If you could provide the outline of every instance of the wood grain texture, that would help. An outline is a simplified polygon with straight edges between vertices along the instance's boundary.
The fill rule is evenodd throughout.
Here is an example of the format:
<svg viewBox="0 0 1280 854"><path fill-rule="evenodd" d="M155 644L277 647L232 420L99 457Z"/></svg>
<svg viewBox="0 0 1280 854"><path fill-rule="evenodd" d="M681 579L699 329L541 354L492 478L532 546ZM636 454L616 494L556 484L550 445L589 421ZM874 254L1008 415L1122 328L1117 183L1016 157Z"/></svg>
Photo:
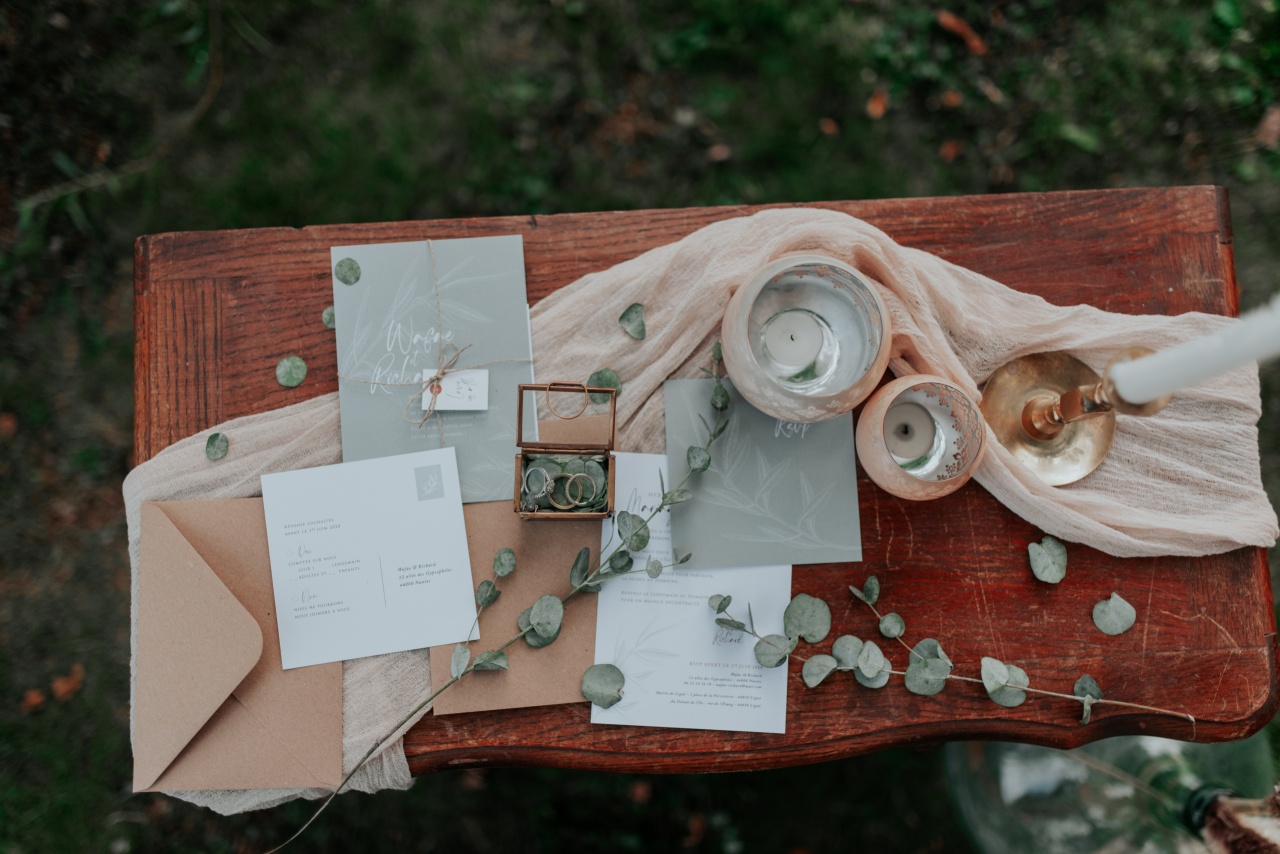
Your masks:
<svg viewBox="0 0 1280 854"><path fill-rule="evenodd" d="M977 676L980 656L992 655L1025 668L1034 686L1068 693L1081 672L1093 675L1110 697L1194 714L1198 740L1238 739L1262 727L1278 706L1276 637L1266 553L1252 548L1199 559L1119 559L1072 545L1069 577L1055 588L1033 581L1024 551L1041 533L1006 510L976 483L938 501L916 504L889 497L860 475L859 490L865 560L859 564L797 568L792 587L832 603L834 632L876 637L875 619L844 590L873 572L883 580L881 608L904 616L910 641L935 636L956 662L958 675ZM760 207L724 207L165 234L141 237L136 244L136 458L140 463L178 439L229 418L268 410L336 389L336 353L319 315L331 302L328 250L331 245L519 233L524 237L529 300L721 219L753 213ZM977 685L953 683L932 699L910 695L897 680L873 692L838 674L813 691L805 688L792 661L785 736L591 726L587 704L425 719L406 737L405 750L415 774L448 767L529 764L653 772L693 772L756 769L825 760L897 745L970 737L1024 740L1066 747L1112 735L1142 732L1190 739L1191 725L1177 718L1104 706L1095 707L1093 724L1080 726L1078 703L1033 695L1018 709L997 708ZM1114 312L1167 314L1202 311L1234 315L1238 308L1227 197L1220 187L1181 188L814 203L866 219L901 243L933 253L1060 305L1088 302ZM1091 608L1115 590L1139 610L1136 628L1113 639L1092 628ZM280 389L273 365L289 353L305 357L309 376L298 389ZM906 651L893 641L880 643L898 670L906 665Z"/></svg>

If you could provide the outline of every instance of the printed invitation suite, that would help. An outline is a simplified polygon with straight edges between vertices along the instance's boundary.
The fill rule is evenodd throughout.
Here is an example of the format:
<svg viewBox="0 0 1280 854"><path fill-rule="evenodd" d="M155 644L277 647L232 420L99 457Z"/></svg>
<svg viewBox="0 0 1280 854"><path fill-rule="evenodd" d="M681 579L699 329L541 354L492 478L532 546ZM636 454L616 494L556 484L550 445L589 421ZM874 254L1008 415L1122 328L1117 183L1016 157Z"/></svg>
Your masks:
<svg viewBox="0 0 1280 854"><path fill-rule="evenodd" d="M729 612L745 622L749 602L760 635L782 631L782 614L790 599L791 569L790 565L690 571L683 567L669 568L655 580L642 571L607 581L598 593L595 662L615 664L626 677L622 699L608 710L592 705L592 723L777 733L785 732L787 667L763 668L755 659L753 637L717 627L707 599L717 593L734 597ZM666 478L666 458L661 455L618 453L614 476L618 508L647 518L661 498L659 471ZM665 510L649 522L650 541L645 553L634 553L635 566L644 566L652 555L665 563L673 563L669 523L687 504ZM607 543L612 533L612 521L605 521L602 540Z"/></svg>
<svg viewBox="0 0 1280 854"><path fill-rule="evenodd" d="M343 459L350 462L447 446L456 447L464 503L511 498L517 426L517 385L533 381L532 353L521 236L492 237L331 247ZM527 435L536 436L536 414L526 406ZM424 391L424 383L443 372L442 380Z"/></svg>
<svg viewBox="0 0 1280 854"><path fill-rule="evenodd" d="M711 448L712 465L706 472L695 474L689 485L693 496L671 517L675 550L694 555L687 567L700 569L767 564L805 564L858 561L862 560L852 413L818 423L791 423L768 416L751 406L725 381L730 398L727 429ZM707 443L706 423L716 423L710 401L714 380L669 380L664 385L667 449L673 485L688 473L687 448Z"/></svg>
<svg viewBox="0 0 1280 854"><path fill-rule="evenodd" d="M476 614L454 448L264 475L262 485L272 581L284 669L458 642L467 638Z"/></svg>

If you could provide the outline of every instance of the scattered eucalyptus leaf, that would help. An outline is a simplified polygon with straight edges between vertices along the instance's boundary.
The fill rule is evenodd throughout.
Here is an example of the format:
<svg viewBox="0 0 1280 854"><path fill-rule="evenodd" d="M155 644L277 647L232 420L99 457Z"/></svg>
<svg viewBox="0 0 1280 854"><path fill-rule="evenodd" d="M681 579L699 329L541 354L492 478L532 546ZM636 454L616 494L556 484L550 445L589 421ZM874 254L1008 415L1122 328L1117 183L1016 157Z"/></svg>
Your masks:
<svg viewBox="0 0 1280 854"><path fill-rule="evenodd" d="M719 363L723 360L722 347L721 342L717 341L713 345L711 352L711 358L714 363Z"/></svg>
<svg viewBox="0 0 1280 854"><path fill-rule="evenodd" d="M616 519L616 526L619 537L625 543L643 522L642 518L627 511L618 511Z"/></svg>
<svg viewBox="0 0 1280 854"><path fill-rule="evenodd" d="M625 679L624 675L620 669L612 664L596 664L587 669L582 678L581 690L584 697L595 705L607 709L621 700Z"/></svg>
<svg viewBox="0 0 1280 854"><path fill-rule="evenodd" d="M478 585L475 596L477 606L483 608L491 604L497 600L501 594L492 581L488 580L484 580Z"/></svg>
<svg viewBox="0 0 1280 854"><path fill-rule="evenodd" d="M731 603L732 599L732 595L714 594L708 598L708 604L717 614L725 612Z"/></svg>
<svg viewBox="0 0 1280 854"><path fill-rule="evenodd" d="M859 653L856 665L858 672L869 679L875 678L883 669L887 661L883 653L874 641L865 641Z"/></svg>
<svg viewBox="0 0 1280 854"><path fill-rule="evenodd" d="M931 696L943 690L952 668L948 662L937 658L918 658L911 661L905 673L905 687L912 693L923 696Z"/></svg>
<svg viewBox="0 0 1280 854"><path fill-rule="evenodd" d="M650 538L650 530L646 522L641 519L641 524L630 536L626 541L626 548L632 551L643 551L648 545Z"/></svg>
<svg viewBox="0 0 1280 854"><path fill-rule="evenodd" d="M209 435L206 444L206 456L209 461L217 461L223 459L227 454L229 447L229 440L225 433L216 432Z"/></svg>
<svg viewBox="0 0 1280 854"><path fill-rule="evenodd" d="M769 634L758 640L754 648L754 652L757 662L764 667L772 668L783 664L794 647L793 641L785 636L776 634Z"/></svg>
<svg viewBox="0 0 1280 854"><path fill-rule="evenodd" d="M669 506L686 502L692 499L693 494L688 488L678 488L663 494L662 504Z"/></svg>
<svg viewBox="0 0 1280 854"><path fill-rule="evenodd" d="M623 573L630 571L634 563L633 555L624 549L619 549L610 556L609 562L610 572Z"/></svg>
<svg viewBox="0 0 1280 854"><path fill-rule="evenodd" d="M802 668L802 677L805 683L809 688L813 688L820 684L827 676L837 668L837 662L834 657L824 654L817 654L806 660Z"/></svg>
<svg viewBox="0 0 1280 854"><path fill-rule="evenodd" d="M885 665L877 675L873 677L867 677L858 669L853 670L856 681L865 687L873 689L883 688L889 681L891 674L891 668L887 661Z"/></svg>
<svg viewBox="0 0 1280 854"><path fill-rule="evenodd" d="M930 638L926 638L919 641L912 650L913 658L918 658L927 660L934 659L945 662L950 667L954 667L953 663L945 653L936 639Z"/></svg>
<svg viewBox="0 0 1280 854"><path fill-rule="evenodd" d="M787 636L792 638L803 637L808 643L818 643L825 639L831 628L831 615L829 607L825 601L801 592L791 600L784 612L784 631Z"/></svg>
<svg viewBox="0 0 1280 854"><path fill-rule="evenodd" d="M1077 681L1073 687L1073 695L1079 698L1091 697L1094 701L1103 699L1103 694L1101 689L1097 682L1089 674L1084 674Z"/></svg>
<svg viewBox="0 0 1280 854"><path fill-rule="evenodd" d="M533 629L530 621L532 608L527 608L518 616L517 625L520 631L524 633L523 637L528 645L533 648L542 648L548 646L557 639L559 632L549 638L545 638Z"/></svg>
<svg viewBox="0 0 1280 854"><path fill-rule="evenodd" d="M687 563L692 557L692 553L690 552L679 558L675 565L683 565Z"/></svg>
<svg viewBox="0 0 1280 854"><path fill-rule="evenodd" d="M747 628L745 624L738 620L728 617L717 617L715 620L716 625L722 628L730 630L743 631L745 632Z"/></svg>
<svg viewBox="0 0 1280 854"><path fill-rule="evenodd" d="M687 451L687 461L691 471L699 472L703 472L707 470L711 463L711 457L709 453L705 448L697 446L690 446Z"/></svg>
<svg viewBox="0 0 1280 854"><path fill-rule="evenodd" d="M329 329L335 329L336 325L336 315L334 306L332 304L323 310L321 319L324 326Z"/></svg>
<svg viewBox="0 0 1280 854"><path fill-rule="evenodd" d="M880 584L879 579L874 575L869 576L864 584L863 591L866 598L865 600L868 604L873 605L877 603L880 592Z"/></svg>
<svg viewBox="0 0 1280 854"><path fill-rule="evenodd" d="M1033 574L1038 580L1048 583L1058 584L1066 575L1067 553L1065 545L1051 535L1046 535L1040 543L1029 543L1028 550L1030 563Z"/></svg>
<svg viewBox="0 0 1280 854"><path fill-rule="evenodd" d="M664 570L664 566L660 560L656 558L650 558L646 567L646 574L651 578L655 579L661 576Z"/></svg>
<svg viewBox="0 0 1280 854"><path fill-rule="evenodd" d="M292 388L296 387L304 381L307 374L306 362L299 357L290 355L280 360L276 367L276 380L283 387Z"/></svg>
<svg viewBox="0 0 1280 854"><path fill-rule="evenodd" d="M589 576L590 558L590 547L583 547L576 556L571 568L570 579L572 588L577 588L583 584ZM600 589L600 582L589 584L582 588L587 592L598 593Z"/></svg>
<svg viewBox="0 0 1280 854"><path fill-rule="evenodd" d="M534 631L545 639L553 638L558 635L563 618L564 608L563 603L559 597L550 594L546 594L537 599L532 607L529 619Z"/></svg>
<svg viewBox="0 0 1280 854"><path fill-rule="evenodd" d="M1125 600L1117 593L1112 592L1110 599L1100 601L1093 607L1093 620L1098 629L1107 635L1114 636L1124 633L1134 624L1136 617L1136 612L1132 605Z"/></svg>
<svg viewBox="0 0 1280 854"><path fill-rule="evenodd" d="M896 613L889 613L880 618L879 625L879 630L884 637L891 639L900 638L905 632L905 621Z"/></svg>
<svg viewBox="0 0 1280 854"><path fill-rule="evenodd" d="M639 303L633 303L623 312L618 321L622 328L632 337L638 340L643 340L646 335L646 331L644 319L644 305Z"/></svg>
<svg viewBox="0 0 1280 854"><path fill-rule="evenodd" d="M463 675L470 661L470 650L467 642L461 642L456 645L451 657L450 664L451 677L457 678Z"/></svg>
<svg viewBox="0 0 1280 854"><path fill-rule="evenodd" d="M595 387L612 387L620 394L621 386L620 380L616 372L611 369L600 369L591 374L586 384ZM590 393L589 398L592 403L600 404L609 403L610 395L603 393Z"/></svg>
<svg viewBox="0 0 1280 854"><path fill-rule="evenodd" d="M358 282L361 276L361 270L357 262L351 257L340 259L335 266L334 273L336 278L342 283L349 286Z"/></svg>
<svg viewBox="0 0 1280 854"><path fill-rule="evenodd" d="M501 650L491 650L480 653L477 657L472 669L478 671L485 671L508 670L509 664L507 656L505 652Z"/></svg>
<svg viewBox="0 0 1280 854"><path fill-rule="evenodd" d="M856 667L857 659L863 647L863 641L855 636L843 635L836 639L833 645L832 654L836 660L840 670L851 670Z"/></svg>
<svg viewBox="0 0 1280 854"><path fill-rule="evenodd" d="M511 574L514 570L516 566L516 557L514 551L510 548L502 548L496 552L493 561L493 571L496 577L505 577Z"/></svg>
<svg viewBox="0 0 1280 854"><path fill-rule="evenodd" d="M999 705L1011 708L1021 705L1026 699L1026 693L1020 689L1030 686L1026 672L1015 665L1007 665L997 659L984 656L981 663L981 673L984 687L991 699Z"/></svg>
<svg viewBox="0 0 1280 854"><path fill-rule="evenodd" d="M728 408L729 402L729 396L727 390L721 383L717 382L712 391L711 400L712 407L718 412L722 412Z"/></svg>

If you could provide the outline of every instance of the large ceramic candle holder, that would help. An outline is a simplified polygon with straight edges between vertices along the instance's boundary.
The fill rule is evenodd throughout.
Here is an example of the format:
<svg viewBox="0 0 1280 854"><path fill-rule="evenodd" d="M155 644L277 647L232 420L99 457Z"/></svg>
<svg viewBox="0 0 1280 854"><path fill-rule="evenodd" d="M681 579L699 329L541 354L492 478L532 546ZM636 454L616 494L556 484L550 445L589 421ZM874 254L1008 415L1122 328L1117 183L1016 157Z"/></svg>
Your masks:
<svg viewBox="0 0 1280 854"><path fill-rule="evenodd" d="M935 499L955 491L968 481L982 459L985 449L985 426L977 405L959 388L942 377L927 375L912 375L894 380L877 391L864 408L855 431L858 459L873 482L895 496L911 500Z"/></svg>
<svg viewBox="0 0 1280 854"><path fill-rule="evenodd" d="M873 392L888 365L890 336L889 319L881 298L851 267L835 259L817 255L789 255L766 266L732 295L722 323L722 346L727 373L744 399L765 413L790 422L813 422L829 419L852 409Z"/></svg>

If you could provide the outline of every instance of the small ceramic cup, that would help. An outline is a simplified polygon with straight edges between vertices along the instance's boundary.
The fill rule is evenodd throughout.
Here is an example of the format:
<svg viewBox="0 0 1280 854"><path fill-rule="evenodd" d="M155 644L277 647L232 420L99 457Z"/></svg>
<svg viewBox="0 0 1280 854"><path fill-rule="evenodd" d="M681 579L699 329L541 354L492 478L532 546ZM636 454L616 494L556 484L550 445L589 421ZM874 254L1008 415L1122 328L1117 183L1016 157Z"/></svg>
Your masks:
<svg viewBox="0 0 1280 854"><path fill-rule="evenodd" d="M850 410L867 398L882 378L888 362L891 332L887 311L876 289L845 263L826 256L797 254L775 259L732 295L723 319L721 341L726 370L736 389L748 402L766 414L789 422L815 422L832 418Z"/></svg>
<svg viewBox="0 0 1280 854"><path fill-rule="evenodd" d="M985 449L985 425L978 407L963 390L942 377L930 375L912 375L889 382L871 397L860 416L856 430L857 456L871 480L890 494L909 500L927 500L941 497L957 490L967 482L982 460Z"/></svg>

